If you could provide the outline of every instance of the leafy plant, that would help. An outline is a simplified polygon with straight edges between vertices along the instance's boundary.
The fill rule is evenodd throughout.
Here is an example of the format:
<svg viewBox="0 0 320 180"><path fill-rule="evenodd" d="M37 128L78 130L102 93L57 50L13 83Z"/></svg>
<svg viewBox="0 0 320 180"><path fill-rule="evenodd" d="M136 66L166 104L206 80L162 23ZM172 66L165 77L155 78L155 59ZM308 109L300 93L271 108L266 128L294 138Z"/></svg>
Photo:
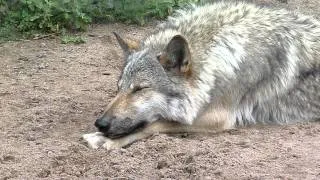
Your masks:
<svg viewBox="0 0 320 180"><path fill-rule="evenodd" d="M36 32L53 33L60 34L66 31L72 32L77 31L85 31L90 23L103 23L117 21L129 23L136 23L142 25L153 18L157 18L162 19L171 14L174 8L180 7L189 2L198 2L201 0L0 0L0 39L10 38L12 35L21 33L21 37L27 37ZM15 33L6 33L11 31Z"/></svg>
<svg viewBox="0 0 320 180"><path fill-rule="evenodd" d="M63 28L74 30L85 30L87 24L91 22L91 18L81 11L85 5L76 0L58 0L54 1L48 0L21 0L12 5L5 19L6 23L8 23L16 27L19 31L24 32L32 30L42 30L48 32L59 32Z"/></svg>
<svg viewBox="0 0 320 180"><path fill-rule="evenodd" d="M63 35L61 38L61 43L64 44L70 44L68 43L78 44L85 43L86 41L82 36L68 35Z"/></svg>

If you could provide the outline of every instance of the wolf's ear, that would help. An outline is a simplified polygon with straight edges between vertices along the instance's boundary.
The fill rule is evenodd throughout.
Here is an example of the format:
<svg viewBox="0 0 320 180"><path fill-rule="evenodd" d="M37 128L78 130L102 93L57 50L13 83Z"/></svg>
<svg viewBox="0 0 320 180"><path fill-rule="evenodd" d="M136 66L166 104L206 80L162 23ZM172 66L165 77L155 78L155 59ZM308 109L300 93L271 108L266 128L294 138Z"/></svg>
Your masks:
<svg viewBox="0 0 320 180"><path fill-rule="evenodd" d="M139 43L137 41L129 39L122 38L118 33L114 32L113 33L115 36L119 44L123 50L125 55L127 56L134 52L135 51L139 48Z"/></svg>
<svg viewBox="0 0 320 180"><path fill-rule="evenodd" d="M159 60L165 69L173 69L179 72L180 73L186 74L190 74L191 72L191 55L188 43L186 39L182 36L180 35L176 35L171 39L166 48L164 53L158 57Z"/></svg>

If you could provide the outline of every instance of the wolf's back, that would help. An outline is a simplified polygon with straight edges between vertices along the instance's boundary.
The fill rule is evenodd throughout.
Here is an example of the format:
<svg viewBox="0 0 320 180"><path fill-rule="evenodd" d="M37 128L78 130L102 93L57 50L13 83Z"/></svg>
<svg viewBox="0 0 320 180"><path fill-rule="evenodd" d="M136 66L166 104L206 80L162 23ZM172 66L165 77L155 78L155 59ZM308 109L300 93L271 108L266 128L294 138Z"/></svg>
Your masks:
<svg viewBox="0 0 320 180"><path fill-rule="evenodd" d="M191 52L192 70L197 83L195 83L198 93L194 93L195 98L202 104L212 104L217 96L228 96L231 101L228 105L232 112L234 121L239 124L275 121L279 123L303 120L315 119L320 117L320 87L319 83L320 61L320 22L311 17L281 9L264 8L245 3L229 3L221 2L198 7L194 6L188 9L178 11L176 15L169 18L168 22L159 26L159 30L144 41L144 46L160 53L172 37L176 35L181 35L187 39ZM296 97L294 101L291 97Z"/></svg>
<svg viewBox="0 0 320 180"><path fill-rule="evenodd" d="M242 41L242 45L251 45L257 43L254 48L258 48L257 44L269 44L276 43L276 40L289 41L296 39L303 39L303 44L310 47L314 50L319 50L319 46L320 32L320 23L312 17L303 15L296 12L291 12L284 9L272 9L260 7L242 2L235 3L233 2L221 2L200 6L193 6L177 11L174 16L168 18L168 21L159 25L159 30L144 41L144 45L158 49L163 49L173 35L179 34L183 35L188 41L194 56L197 57L204 55L208 55L213 46L220 40L231 41ZM230 36L235 36L230 39L225 39ZM195 61L200 58L194 58ZM248 52L250 49L246 49Z"/></svg>

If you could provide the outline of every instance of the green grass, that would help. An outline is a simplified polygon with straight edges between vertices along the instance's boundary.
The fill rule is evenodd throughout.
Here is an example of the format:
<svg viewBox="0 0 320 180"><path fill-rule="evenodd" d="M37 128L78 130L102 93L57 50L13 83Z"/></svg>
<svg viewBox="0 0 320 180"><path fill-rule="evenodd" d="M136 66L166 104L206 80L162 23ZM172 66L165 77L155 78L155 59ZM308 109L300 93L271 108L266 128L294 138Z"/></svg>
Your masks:
<svg viewBox="0 0 320 180"><path fill-rule="evenodd" d="M85 38L81 36L71 35L63 35L61 38L61 43L63 44L67 44L71 43L76 44L81 44L86 42Z"/></svg>
<svg viewBox="0 0 320 180"><path fill-rule="evenodd" d="M64 34L64 32L71 32L86 31L89 24L94 23L101 23L118 22L133 23L143 25L154 18L159 19L164 19L173 12L173 9L181 7L190 2L200 2L200 0L0 0L0 42L30 37L35 33L51 33L59 35ZM63 43L82 43L84 42L83 38L77 37L61 37Z"/></svg>
<svg viewBox="0 0 320 180"><path fill-rule="evenodd" d="M10 26L2 26L4 27L0 27L0 43L6 42L7 41L18 40L22 38L22 37L21 33L17 32L16 32L14 28Z"/></svg>

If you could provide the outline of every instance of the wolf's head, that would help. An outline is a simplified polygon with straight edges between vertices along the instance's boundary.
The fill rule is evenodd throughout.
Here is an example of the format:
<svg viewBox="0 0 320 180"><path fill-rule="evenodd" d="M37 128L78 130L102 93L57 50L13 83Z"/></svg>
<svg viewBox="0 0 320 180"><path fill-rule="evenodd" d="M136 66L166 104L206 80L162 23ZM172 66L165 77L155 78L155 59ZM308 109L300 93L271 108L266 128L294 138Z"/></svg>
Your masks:
<svg viewBox="0 0 320 180"><path fill-rule="evenodd" d="M189 100L185 92L186 85L183 79L190 78L191 74L190 52L187 41L180 35L173 36L163 50L157 52L154 48L142 47L134 41L122 38L116 33L114 33L125 55L125 64L118 82L118 91L117 95L107 108L104 115L95 121L95 126L108 137L112 138L116 138L127 135L144 127L148 124L161 119L180 121L185 122L185 115L187 110L185 105Z"/></svg>

